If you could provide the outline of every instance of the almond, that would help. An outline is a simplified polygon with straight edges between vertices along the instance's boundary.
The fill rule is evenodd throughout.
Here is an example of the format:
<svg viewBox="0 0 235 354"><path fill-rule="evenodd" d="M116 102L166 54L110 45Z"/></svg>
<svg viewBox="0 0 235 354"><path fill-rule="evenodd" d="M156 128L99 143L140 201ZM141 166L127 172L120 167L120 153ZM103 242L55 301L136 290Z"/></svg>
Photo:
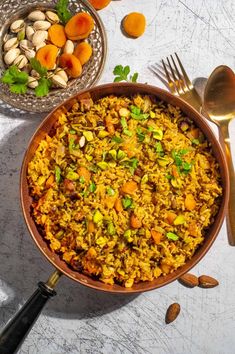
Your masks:
<svg viewBox="0 0 235 354"><path fill-rule="evenodd" d="M199 285L199 282L198 277L192 274L188 273L185 274L179 278L179 282L183 285L187 287L191 288L195 287Z"/></svg>
<svg viewBox="0 0 235 354"><path fill-rule="evenodd" d="M206 275L202 275L198 278L199 282L199 287L204 288L211 288L215 287L219 285L219 282L217 280L212 277Z"/></svg>
<svg viewBox="0 0 235 354"><path fill-rule="evenodd" d="M166 324L168 324L172 322L176 319L180 312L180 305L178 303L174 303L170 305L167 310L165 320Z"/></svg>

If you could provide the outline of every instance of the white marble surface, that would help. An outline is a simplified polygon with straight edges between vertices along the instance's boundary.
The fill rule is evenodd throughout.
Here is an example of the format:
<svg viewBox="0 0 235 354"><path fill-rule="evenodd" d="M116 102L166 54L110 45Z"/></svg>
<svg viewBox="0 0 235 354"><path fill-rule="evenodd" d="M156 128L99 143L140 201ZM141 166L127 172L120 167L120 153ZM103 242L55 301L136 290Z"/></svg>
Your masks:
<svg viewBox="0 0 235 354"><path fill-rule="evenodd" d="M63 354L67 353L106 354L143 354L147 353L166 354L234 354L235 347L235 248L228 246L225 225L207 256L192 271L198 275L202 273L212 275L220 281L220 286L210 290L184 288L177 281L161 289L135 296L120 296L108 295L87 289L64 277L60 282L57 288L58 295L50 301L19 351L20 354ZM109 51L106 66L100 82L108 82L113 80L112 70L116 64L129 65L133 71L139 71L139 82L146 82L162 87L160 81L151 74L147 66L176 51L181 58L191 78L207 77L218 64L226 64L235 70L235 0L122 0L112 2L110 6L99 12L107 31ZM15 111L0 103L0 221L1 225L0 246L0 326L4 324L32 293L38 280L46 280L52 269L51 265L44 259L31 239L25 225L19 204L19 174L23 155L30 137L45 115L34 115ZM148 26L144 35L136 40L124 38L120 30L120 23L125 14L138 10L146 15ZM165 310L173 302L180 302L182 310L177 320L171 325L164 325ZM230 128L231 137L235 136L235 121Z"/></svg>

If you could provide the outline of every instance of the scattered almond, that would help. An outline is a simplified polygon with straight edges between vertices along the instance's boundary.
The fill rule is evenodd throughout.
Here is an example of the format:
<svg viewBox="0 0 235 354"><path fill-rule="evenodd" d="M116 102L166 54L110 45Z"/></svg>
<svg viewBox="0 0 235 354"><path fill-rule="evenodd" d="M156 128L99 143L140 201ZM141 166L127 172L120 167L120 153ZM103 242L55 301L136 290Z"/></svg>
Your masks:
<svg viewBox="0 0 235 354"><path fill-rule="evenodd" d="M165 320L166 324L168 324L174 321L178 316L180 312L180 305L178 303L175 303L171 304L168 308L166 313Z"/></svg>
<svg viewBox="0 0 235 354"><path fill-rule="evenodd" d="M212 277L206 275L202 275L198 278L199 282L199 287L204 288L211 288L215 287L219 285L219 282L217 280Z"/></svg>
<svg viewBox="0 0 235 354"><path fill-rule="evenodd" d="M179 282L183 285L187 287L191 288L195 287L199 285L199 282L198 277L190 273L187 273L185 274L179 278Z"/></svg>

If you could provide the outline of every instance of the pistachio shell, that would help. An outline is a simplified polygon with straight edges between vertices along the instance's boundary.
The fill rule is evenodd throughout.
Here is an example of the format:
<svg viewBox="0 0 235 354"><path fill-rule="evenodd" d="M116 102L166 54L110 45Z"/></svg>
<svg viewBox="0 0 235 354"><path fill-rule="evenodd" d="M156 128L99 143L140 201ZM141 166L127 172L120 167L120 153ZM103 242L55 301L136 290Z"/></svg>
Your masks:
<svg viewBox="0 0 235 354"><path fill-rule="evenodd" d="M28 87L32 88L36 88L38 85L38 81L35 77L29 76L28 79L28 84L27 82Z"/></svg>
<svg viewBox="0 0 235 354"><path fill-rule="evenodd" d="M10 49L6 54L5 53L4 60L7 65L11 65L14 61L20 54L20 49L18 48L12 48L14 49Z"/></svg>
<svg viewBox="0 0 235 354"><path fill-rule="evenodd" d="M71 54L74 52L74 44L71 40L67 40L64 46L63 51L64 53Z"/></svg>
<svg viewBox="0 0 235 354"><path fill-rule="evenodd" d="M38 44L35 49L36 49L36 52L41 48L45 46L47 44L44 42L42 42Z"/></svg>
<svg viewBox="0 0 235 354"><path fill-rule="evenodd" d="M30 49L34 48L33 47L32 41L31 43L29 40L23 39L25 40L21 40L19 44L20 49L23 51Z"/></svg>
<svg viewBox="0 0 235 354"><path fill-rule="evenodd" d="M68 77L65 71L61 68L57 68L55 71L55 74L58 75L66 82L68 81Z"/></svg>
<svg viewBox="0 0 235 354"><path fill-rule="evenodd" d="M25 65L23 69L22 67L22 71L23 71L29 74L32 68L30 63L29 62L26 66Z"/></svg>
<svg viewBox="0 0 235 354"><path fill-rule="evenodd" d="M67 84L63 79L61 76L57 75L53 75L52 77L52 81L55 86L57 87L66 88Z"/></svg>
<svg viewBox="0 0 235 354"><path fill-rule="evenodd" d="M24 20L20 19L15 21L11 24L10 28L11 32L16 33L20 32L25 26Z"/></svg>
<svg viewBox="0 0 235 354"><path fill-rule="evenodd" d="M51 25L51 23L47 21L35 21L33 27L35 31L42 30L48 30Z"/></svg>
<svg viewBox="0 0 235 354"><path fill-rule="evenodd" d="M32 21L38 21L43 20L41 21L45 20L46 16L45 15L42 11L36 10L37 11L33 11L28 15L28 19Z"/></svg>
<svg viewBox="0 0 235 354"><path fill-rule="evenodd" d="M46 40L48 36L48 32L43 30L40 30L35 32L32 38L32 42L34 46L38 46L38 45Z"/></svg>
<svg viewBox="0 0 235 354"><path fill-rule="evenodd" d="M6 33L3 37L3 43L5 43L10 39L12 38L10 34Z"/></svg>
<svg viewBox="0 0 235 354"><path fill-rule="evenodd" d="M30 59L35 57L36 53L33 49L28 48L28 49L25 50L24 53L27 59L30 60Z"/></svg>
<svg viewBox="0 0 235 354"><path fill-rule="evenodd" d="M4 51L9 51L9 50L17 47L18 45L18 41L16 37L14 37L5 42L4 47Z"/></svg>
<svg viewBox="0 0 235 354"><path fill-rule="evenodd" d="M51 11L46 11L46 19L53 24L55 23L59 23L60 20L59 19L58 15L55 13Z"/></svg>
<svg viewBox="0 0 235 354"><path fill-rule="evenodd" d="M22 54L20 55L14 60L13 64L17 66L20 69L22 69L26 64L27 66L28 60L25 55Z"/></svg>
<svg viewBox="0 0 235 354"><path fill-rule="evenodd" d="M31 41L33 36L35 32L35 31L32 26L27 26L26 29L26 35L27 39Z"/></svg>
<svg viewBox="0 0 235 354"><path fill-rule="evenodd" d="M35 70L34 69L30 71L32 72L30 73L32 77L39 79L40 77L39 73Z"/></svg>

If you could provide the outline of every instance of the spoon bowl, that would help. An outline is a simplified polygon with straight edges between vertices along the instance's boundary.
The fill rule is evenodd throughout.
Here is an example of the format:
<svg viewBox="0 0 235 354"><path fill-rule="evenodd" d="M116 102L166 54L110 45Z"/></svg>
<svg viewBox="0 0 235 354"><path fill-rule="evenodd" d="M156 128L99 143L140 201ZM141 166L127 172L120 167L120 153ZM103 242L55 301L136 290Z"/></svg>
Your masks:
<svg viewBox="0 0 235 354"><path fill-rule="evenodd" d="M216 124L219 129L220 139L226 158L228 166L230 183L230 193L229 197L227 221L228 240L230 245L235 246L235 175L230 146L229 125L230 121L235 117L235 74L229 67L223 65L219 66L213 71L208 80L205 88L203 109L208 114L208 119Z"/></svg>

